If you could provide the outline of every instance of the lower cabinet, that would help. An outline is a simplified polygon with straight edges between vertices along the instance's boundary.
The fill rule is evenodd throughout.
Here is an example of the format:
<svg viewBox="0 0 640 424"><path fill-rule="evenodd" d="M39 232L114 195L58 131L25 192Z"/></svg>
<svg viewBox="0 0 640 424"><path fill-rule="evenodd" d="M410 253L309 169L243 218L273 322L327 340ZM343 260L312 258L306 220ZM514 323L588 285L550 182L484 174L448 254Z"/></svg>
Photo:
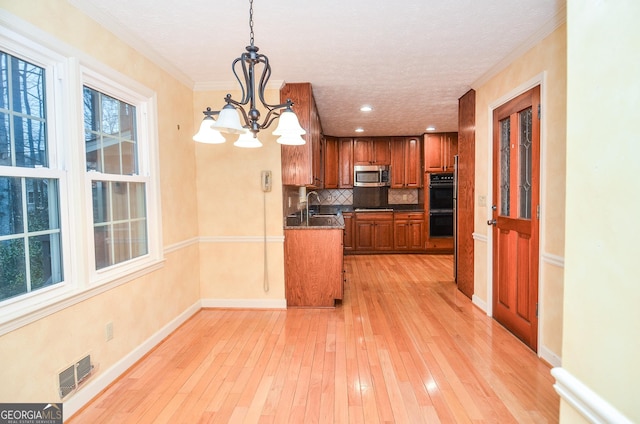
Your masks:
<svg viewBox="0 0 640 424"><path fill-rule="evenodd" d="M364 212L355 214L355 229L354 233L355 241L355 250L359 252L370 251L376 252L379 251L392 251L394 246L393 212Z"/></svg>
<svg viewBox="0 0 640 424"><path fill-rule="evenodd" d="M324 229L288 229L284 230L285 293L287 306L310 307L335 307L335 299L342 299L344 278L343 269L343 232L341 228Z"/></svg>
<svg viewBox="0 0 640 424"><path fill-rule="evenodd" d="M425 221L423 212L395 212L394 217L394 250L399 251L425 251Z"/></svg>
<svg viewBox="0 0 640 424"><path fill-rule="evenodd" d="M345 252L349 252L354 250L355 246L354 237L354 214L351 212L343 212L344 228L344 232L343 247Z"/></svg>
<svg viewBox="0 0 640 424"><path fill-rule="evenodd" d="M343 213L345 225L344 238L344 253L419 252L426 252L425 225L425 216L423 211L418 212L367 212Z"/></svg>

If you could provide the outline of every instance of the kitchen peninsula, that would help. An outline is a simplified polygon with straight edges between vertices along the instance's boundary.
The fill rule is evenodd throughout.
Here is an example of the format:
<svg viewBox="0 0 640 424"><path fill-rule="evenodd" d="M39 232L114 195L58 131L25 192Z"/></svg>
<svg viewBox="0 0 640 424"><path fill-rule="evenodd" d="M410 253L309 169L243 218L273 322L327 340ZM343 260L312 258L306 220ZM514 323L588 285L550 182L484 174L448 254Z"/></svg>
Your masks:
<svg viewBox="0 0 640 424"><path fill-rule="evenodd" d="M343 243L344 221L340 213L310 216L308 220L306 214L295 214L286 218L284 227L285 292L288 307L334 307L337 300L341 300L343 296L344 270L343 265Z"/></svg>

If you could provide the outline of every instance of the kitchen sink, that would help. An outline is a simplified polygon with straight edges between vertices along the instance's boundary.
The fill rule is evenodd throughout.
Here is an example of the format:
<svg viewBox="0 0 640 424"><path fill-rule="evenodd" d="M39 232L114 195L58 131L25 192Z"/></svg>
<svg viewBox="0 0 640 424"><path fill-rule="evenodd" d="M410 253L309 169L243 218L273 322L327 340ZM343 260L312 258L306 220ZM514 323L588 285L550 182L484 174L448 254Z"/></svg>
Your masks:
<svg viewBox="0 0 640 424"><path fill-rule="evenodd" d="M310 216L308 222L308 227L340 227L344 224L340 218L339 214L316 214ZM307 226L307 222L306 218L301 219L299 213L294 215L290 215L286 217L286 225L291 227L300 226Z"/></svg>

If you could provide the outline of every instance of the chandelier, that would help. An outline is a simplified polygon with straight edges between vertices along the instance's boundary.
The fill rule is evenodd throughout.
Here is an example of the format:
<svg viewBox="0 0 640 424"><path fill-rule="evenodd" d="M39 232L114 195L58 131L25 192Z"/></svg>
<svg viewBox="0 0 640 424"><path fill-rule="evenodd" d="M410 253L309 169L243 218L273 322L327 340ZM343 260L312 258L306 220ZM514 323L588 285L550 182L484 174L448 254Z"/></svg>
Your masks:
<svg viewBox="0 0 640 424"><path fill-rule="evenodd" d="M234 145L241 147L259 147L263 144L256 138L259 131L267 128L279 117L278 125L272 134L279 136L277 142L281 144L292 145L301 145L306 143L302 137L306 132L300 125L297 117L292 109L293 103L289 98L284 104L272 105L267 103L264 98L264 93L272 71L266 55L258 53L259 48L254 45L253 14L253 0L250 0L249 18L250 38L250 44L242 54L232 62L232 70L241 87L242 97L240 101L233 99L230 93L225 98L226 105L219 111L214 111L209 107L203 112L205 116L198 132L192 139L198 142L213 144L225 143L225 139L221 132L240 135ZM257 107L256 99L260 101L262 108L267 109L267 114L260 123L261 114ZM257 73L261 69L260 78L256 79ZM213 116L218 116L217 122ZM239 75L238 68L242 69Z"/></svg>

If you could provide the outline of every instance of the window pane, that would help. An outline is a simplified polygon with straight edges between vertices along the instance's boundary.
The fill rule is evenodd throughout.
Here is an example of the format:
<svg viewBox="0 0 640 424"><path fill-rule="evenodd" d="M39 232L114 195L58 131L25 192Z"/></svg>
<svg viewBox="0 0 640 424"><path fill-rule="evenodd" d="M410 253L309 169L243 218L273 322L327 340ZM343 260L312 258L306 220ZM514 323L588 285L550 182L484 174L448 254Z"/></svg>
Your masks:
<svg viewBox="0 0 640 424"><path fill-rule="evenodd" d="M127 220L129 217L129 208L128 210L129 203L128 190L127 188L128 184L123 182L112 182L111 187L113 188L112 195L112 202L113 206L112 211L113 221L118 221Z"/></svg>
<svg viewBox="0 0 640 424"><path fill-rule="evenodd" d="M25 179L28 202L27 208L29 229L30 232L59 229L58 212L58 189L56 180L46 179L30 179Z"/></svg>
<svg viewBox="0 0 640 424"><path fill-rule="evenodd" d="M103 145L102 143L104 162L104 168L103 172L111 174L122 174L120 166L120 150L119 143L118 139L111 137L106 137L106 135L103 139Z"/></svg>
<svg viewBox="0 0 640 424"><path fill-rule="evenodd" d="M0 262L3 266L0 266L0 301L22 294L27 293L27 287L24 244L24 238L0 241Z"/></svg>
<svg viewBox="0 0 640 424"><path fill-rule="evenodd" d="M94 226L94 241L95 255L96 269L101 269L111 265L111 249L109 243L110 238L109 231L109 226L101 226Z"/></svg>
<svg viewBox="0 0 640 424"><path fill-rule="evenodd" d="M0 52L0 108L8 109L9 101L9 95L8 72L8 65L10 58L10 56L3 52Z"/></svg>
<svg viewBox="0 0 640 424"><path fill-rule="evenodd" d="M138 174L136 120L136 108L131 105L101 93L88 87L84 87L84 106L86 162L87 170L94 170L111 174L126 175Z"/></svg>
<svg viewBox="0 0 640 424"><path fill-rule="evenodd" d="M532 108L530 107L519 113L520 122L519 147L519 214L520 218L527 219L531 219L531 206L532 196L531 192L532 180L532 155L531 151L532 143Z"/></svg>
<svg viewBox="0 0 640 424"><path fill-rule="evenodd" d="M12 99L12 110L17 113L25 115L45 119L45 73L44 69L12 56L9 65L11 93Z"/></svg>
<svg viewBox="0 0 640 424"><path fill-rule="evenodd" d="M122 175L131 175L136 174L137 166L136 162L135 149L135 144L124 140L121 144L122 164Z"/></svg>
<svg viewBox="0 0 640 424"><path fill-rule="evenodd" d="M48 166L47 159L45 125L42 121L16 116L14 119L14 128L15 134L14 138L16 154L16 166L32 168L36 166Z"/></svg>
<svg viewBox="0 0 640 424"><path fill-rule="evenodd" d="M145 183L114 182L94 181L94 229L96 256L96 267L99 269L126 261L148 253L148 240L145 199Z"/></svg>
<svg viewBox="0 0 640 424"><path fill-rule="evenodd" d="M2 206L0 209L0 236L18 234L23 233L24 229L23 220L23 210L22 189L21 178L15 177L0 177L0 203Z"/></svg>
<svg viewBox="0 0 640 424"><path fill-rule="evenodd" d="M136 129L136 122L135 107L125 103L121 103L120 120L121 129L120 127L121 136L123 139L135 141L137 140Z"/></svg>
<svg viewBox="0 0 640 424"><path fill-rule="evenodd" d="M101 115L102 119L102 126L101 131L106 134L115 135L119 134L120 123L119 116L120 106L119 101L111 97L101 94L102 101L101 103L102 111Z"/></svg>
<svg viewBox="0 0 640 424"><path fill-rule="evenodd" d="M5 166L11 166L12 164L11 152L12 152L10 136L9 115L5 113L0 113L0 165Z"/></svg>
<svg viewBox="0 0 640 424"><path fill-rule="evenodd" d="M87 87L83 87L84 119L85 134L87 134L100 131L100 124L99 120L100 112L100 97L98 92ZM90 136L90 138L95 138L95 136Z"/></svg>
<svg viewBox="0 0 640 424"><path fill-rule="evenodd" d="M55 232L54 234L47 234L31 237L29 239L30 271L31 289L33 290L45 287L62 281L61 251L60 234Z"/></svg>
<svg viewBox="0 0 640 424"><path fill-rule="evenodd" d="M0 164L8 166L33 167L38 166L48 166L45 111L45 70L39 67L4 53L0 53L1 81L0 109L4 109L0 117Z"/></svg>
<svg viewBox="0 0 640 424"><path fill-rule="evenodd" d="M122 224L116 224L113 226L114 230L113 232L114 254L114 263L119 263L131 259L130 250L130 245L131 237L129 231L129 223L124 223Z"/></svg>
<svg viewBox="0 0 640 424"><path fill-rule="evenodd" d="M85 140L86 162L86 171L95 171L102 172L102 156L100 146L100 138L95 133L89 132L85 132Z"/></svg>
<svg viewBox="0 0 640 424"><path fill-rule="evenodd" d="M130 195L130 215L132 219L141 218L146 218L145 184L141 183L132 183L129 185Z"/></svg>
<svg viewBox="0 0 640 424"><path fill-rule="evenodd" d="M105 181L92 181L93 218L94 223L102 223L110 220L110 210L109 193L108 189L109 183Z"/></svg>
<svg viewBox="0 0 640 424"><path fill-rule="evenodd" d="M133 258L138 257L144 255L148 253L147 241L146 220L132 222L131 227L131 232L132 246L131 246Z"/></svg>
<svg viewBox="0 0 640 424"><path fill-rule="evenodd" d="M510 137L510 118L507 118L500 121L500 201L500 214L503 216L510 216L510 146L511 142Z"/></svg>

